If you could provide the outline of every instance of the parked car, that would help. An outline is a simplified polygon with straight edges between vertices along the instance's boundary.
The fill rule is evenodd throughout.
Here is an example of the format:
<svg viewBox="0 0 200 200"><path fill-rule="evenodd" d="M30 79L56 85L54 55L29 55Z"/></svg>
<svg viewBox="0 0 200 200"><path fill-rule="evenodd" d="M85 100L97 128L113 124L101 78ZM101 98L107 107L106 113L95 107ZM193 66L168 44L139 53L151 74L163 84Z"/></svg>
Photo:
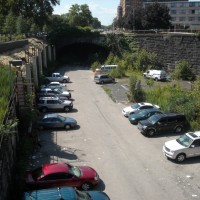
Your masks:
<svg viewBox="0 0 200 200"><path fill-rule="evenodd" d="M46 85L42 85L41 88L49 88L53 89L57 88L61 90L67 90L67 84L62 83L58 82L50 82L50 83Z"/></svg>
<svg viewBox="0 0 200 200"><path fill-rule="evenodd" d="M44 95L42 96L44 96L48 94L55 95L56 95L61 98L62 97L70 99L71 97L71 93L68 91L64 91L60 89L56 88L53 89L49 88L41 88L37 95L40 96Z"/></svg>
<svg viewBox="0 0 200 200"><path fill-rule="evenodd" d="M59 73L51 73L53 74L49 77L45 77L45 81L47 82L51 82L55 81L58 82L56 81L66 83L70 81L70 80L69 76L63 76Z"/></svg>
<svg viewBox="0 0 200 200"><path fill-rule="evenodd" d="M37 125L40 130L42 130L46 128L63 128L68 130L69 129L73 128L77 126L77 121L74 119L69 117L65 117L61 115L54 113L50 114L46 114L38 120Z"/></svg>
<svg viewBox="0 0 200 200"><path fill-rule="evenodd" d="M157 105L150 103L144 102L140 102L142 103L135 103L130 106L126 107L122 110L122 114L126 117L127 117L132 114L133 114L138 111L141 110L155 108L155 109L159 109L161 108Z"/></svg>
<svg viewBox="0 0 200 200"><path fill-rule="evenodd" d="M149 70L144 73L143 74L145 78L150 78L156 81L165 81L167 78L167 73L163 70Z"/></svg>
<svg viewBox="0 0 200 200"><path fill-rule="evenodd" d="M185 115L178 113L166 113L164 114L158 114L154 115L149 118L148 119L139 121L137 126L141 133L145 135L150 137L155 135L156 134L170 132L181 133L182 131L187 129L188 125Z"/></svg>
<svg viewBox="0 0 200 200"><path fill-rule="evenodd" d="M179 139L169 141L164 143L163 149L164 155L169 158L172 159L176 160L178 162L183 162L186 158L200 156L200 131L195 131L197 132L190 132L183 135L178 138Z"/></svg>
<svg viewBox="0 0 200 200"><path fill-rule="evenodd" d="M105 192L97 191L81 191L76 189L72 187L61 187L59 188L53 188L45 189L30 191L25 192L23 200L60 200L58 199L67 200L111 200Z"/></svg>
<svg viewBox="0 0 200 200"><path fill-rule="evenodd" d="M33 170L27 171L26 177L25 179L26 185L28 190L37 189L41 189L53 187L71 186L85 190L89 190L91 189L98 184L100 180L98 175L96 171L92 168L88 166L74 166L68 163L52 163L50 164L45 164Z"/></svg>
<svg viewBox="0 0 200 200"><path fill-rule="evenodd" d="M134 114L129 115L128 120L129 118L130 123L135 124L139 123L138 122L138 121L147 119L153 115L156 114L161 114L162 112L158 109L153 108L151 109L147 109L141 110Z"/></svg>
<svg viewBox="0 0 200 200"><path fill-rule="evenodd" d="M107 83L111 83L115 82L115 78L112 77L106 74L98 74L100 75L95 75L94 77L94 81L97 83L102 84Z"/></svg>
<svg viewBox="0 0 200 200"><path fill-rule="evenodd" d="M68 100L62 100L57 97L41 97L37 102L37 106L40 111L44 113L51 110L63 110L67 112L71 110L72 110L73 106L73 105L72 101Z"/></svg>

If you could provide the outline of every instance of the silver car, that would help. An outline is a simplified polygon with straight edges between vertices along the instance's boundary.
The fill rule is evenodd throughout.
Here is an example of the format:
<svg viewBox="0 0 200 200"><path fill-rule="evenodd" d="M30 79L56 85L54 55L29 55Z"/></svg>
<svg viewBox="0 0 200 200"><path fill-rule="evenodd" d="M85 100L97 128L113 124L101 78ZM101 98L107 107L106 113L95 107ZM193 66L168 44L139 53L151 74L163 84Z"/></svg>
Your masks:
<svg viewBox="0 0 200 200"><path fill-rule="evenodd" d="M106 74L98 74L100 75L95 75L94 80L95 82L100 84L109 83L114 83L115 82L115 78L112 77Z"/></svg>
<svg viewBox="0 0 200 200"><path fill-rule="evenodd" d="M41 97L38 101L37 105L38 109L42 112L47 112L49 110L63 110L67 112L71 110L72 110L73 106L73 105L72 101L66 100L62 100L57 97Z"/></svg>

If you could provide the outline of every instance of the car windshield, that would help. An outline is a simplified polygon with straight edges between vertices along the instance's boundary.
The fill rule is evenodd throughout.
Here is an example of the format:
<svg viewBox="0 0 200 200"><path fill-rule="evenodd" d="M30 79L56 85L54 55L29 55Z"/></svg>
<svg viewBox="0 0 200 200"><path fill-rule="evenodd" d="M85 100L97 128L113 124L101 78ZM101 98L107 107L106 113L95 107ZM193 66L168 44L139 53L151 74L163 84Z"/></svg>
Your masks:
<svg viewBox="0 0 200 200"><path fill-rule="evenodd" d="M65 121L66 117L64 117L60 115L57 116L60 120Z"/></svg>
<svg viewBox="0 0 200 200"><path fill-rule="evenodd" d="M192 143L193 142L192 138L191 138L187 135L186 134L181 136L177 139L175 140L180 144L185 147L189 147Z"/></svg>
<svg viewBox="0 0 200 200"><path fill-rule="evenodd" d="M134 109L136 109L140 107L138 103L134 103L131 107Z"/></svg>
<svg viewBox="0 0 200 200"><path fill-rule="evenodd" d="M152 115L149 119L148 117L148 121L152 124L155 124L160 118L160 116L158 115Z"/></svg>
<svg viewBox="0 0 200 200"><path fill-rule="evenodd" d="M92 200L90 196L87 192L83 191L76 190L76 192L77 198L75 199L80 200Z"/></svg>
<svg viewBox="0 0 200 200"><path fill-rule="evenodd" d="M77 166L73 166L68 164L69 169L69 173L77 177L81 177L81 171L80 170Z"/></svg>
<svg viewBox="0 0 200 200"><path fill-rule="evenodd" d="M60 104L61 104L65 101L60 99L58 100Z"/></svg>
<svg viewBox="0 0 200 200"><path fill-rule="evenodd" d="M142 116L146 116L148 112L146 110L142 110L142 111L138 113L138 115L144 117Z"/></svg>
<svg viewBox="0 0 200 200"><path fill-rule="evenodd" d="M61 94L63 92L59 89L57 87L54 91L58 94Z"/></svg>

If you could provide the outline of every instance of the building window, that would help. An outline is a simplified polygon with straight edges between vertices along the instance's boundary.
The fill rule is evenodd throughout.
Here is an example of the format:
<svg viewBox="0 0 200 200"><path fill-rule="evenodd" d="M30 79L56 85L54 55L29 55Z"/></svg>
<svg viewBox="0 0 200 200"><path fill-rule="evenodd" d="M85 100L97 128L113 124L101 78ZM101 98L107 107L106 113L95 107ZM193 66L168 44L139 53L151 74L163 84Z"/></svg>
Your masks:
<svg viewBox="0 0 200 200"><path fill-rule="evenodd" d="M171 2L170 6L171 4L171 7L175 7L176 5L176 3L175 2Z"/></svg>
<svg viewBox="0 0 200 200"><path fill-rule="evenodd" d="M181 2L178 2L177 5L179 7L185 7L186 6L185 3Z"/></svg>
<svg viewBox="0 0 200 200"><path fill-rule="evenodd" d="M186 10L179 10L179 14L186 14Z"/></svg>
<svg viewBox="0 0 200 200"><path fill-rule="evenodd" d="M180 16L179 21L185 21L187 19L185 17L181 17Z"/></svg>
<svg viewBox="0 0 200 200"><path fill-rule="evenodd" d="M200 21L200 17L199 16L197 20Z"/></svg>
<svg viewBox="0 0 200 200"><path fill-rule="evenodd" d="M200 10L195 10L195 14L200 14Z"/></svg>
<svg viewBox="0 0 200 200"><path fill-rule="evenodd" d="M194 17L190 17L189 16L188 21L195 21L195 18Z"/></svg>
<svg viewBox="0 0 200 200"><path fill-rule="evenodd" d="M189 2L189 7L195 7L195 2Z"/></svg>
<svg viewBox="0 0 200 200"><path fill-rule="evenodd" d="M195 14L195 10L188 10L188 14Z"/></svg>
<svg viewBox="0 0 200 200"><path fill-rule="evenodd" d="M176 21L176 17L171 17L171 21Z"/></svg>
<svg viewBox="0 0 200 200"><path fill-rule="evenodd" d="M176 10L172 10L171 9L170 14L176 14Z"/></svg>

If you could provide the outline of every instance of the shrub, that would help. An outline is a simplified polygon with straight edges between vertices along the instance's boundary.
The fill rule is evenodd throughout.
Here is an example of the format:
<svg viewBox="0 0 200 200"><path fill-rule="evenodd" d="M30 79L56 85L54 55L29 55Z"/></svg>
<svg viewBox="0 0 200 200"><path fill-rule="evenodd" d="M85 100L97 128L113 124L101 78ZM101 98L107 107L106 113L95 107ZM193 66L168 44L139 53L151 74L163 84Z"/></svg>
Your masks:
<svg viewBox="0 0 200 200"><path fill-rule="evenodd" d="M188 62L184 60L180 60L182 61L179 61L172 75L172 77L176 80L187 80L191 81L195 80L195 74L193 73L191 68L190 67Z"/></svg>

